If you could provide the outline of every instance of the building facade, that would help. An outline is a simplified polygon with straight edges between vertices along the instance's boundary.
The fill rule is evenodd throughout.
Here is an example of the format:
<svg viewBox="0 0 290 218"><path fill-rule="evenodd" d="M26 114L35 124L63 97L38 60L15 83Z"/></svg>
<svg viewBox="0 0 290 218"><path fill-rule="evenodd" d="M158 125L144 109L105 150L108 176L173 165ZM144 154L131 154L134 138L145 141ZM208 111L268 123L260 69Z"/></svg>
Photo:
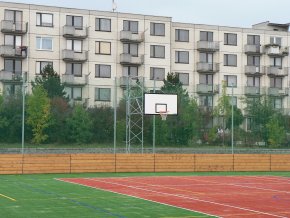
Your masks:
<svg viewBox="0 0 290 218"><path fill-rule="evenodd" d="M265 94L273 98L274 108L286 110L290 108L288 87L289 81L289 54L290 36L288 30L289 25L266 22L254 25L250 28L242 28L172 22L171 17L166 17L76 9L35 5L0 2L1 25L0 42L0 94L12 94L21 89L23 76L29 81L33 81L47 64L51 64L56 72L60 74L62 82L65 86L66 92L71 100L83 103L87 106L108 105L113 105L115 97L118 99L122 98L128 77L143 77L145 85L148 90L153 89L154 84L158 87L162 86L168 72L174 72L178 74L181 81L191 96L197 98L201 107L212 108L221 94L221 84L225 82L227 89L227 93L231 93L232 85L236 103L239 108L243 107L241 97L255 98ZM113 91L117 86L117 92ZM28 90L32 89L29 84Z"/></svg>

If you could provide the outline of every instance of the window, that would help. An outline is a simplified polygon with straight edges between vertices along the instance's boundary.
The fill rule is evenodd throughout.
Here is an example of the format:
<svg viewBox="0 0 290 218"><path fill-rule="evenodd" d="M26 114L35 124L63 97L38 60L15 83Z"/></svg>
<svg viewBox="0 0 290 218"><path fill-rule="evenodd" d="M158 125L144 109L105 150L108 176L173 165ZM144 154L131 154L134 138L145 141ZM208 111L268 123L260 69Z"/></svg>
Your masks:
<svg viewBox="0 0 290 218"><path fill-rule="evenodd" d="M237 44L237 34L227 33L225 33L224 36L224 45L231 45L236 46Z"/></svg>
<svg viewBox="0 0 290 218"><path fill-rule="evenodd" d="M200 74L199 77L199 82L200 84L213 85L213 75L211 74Z"/></svg>
<svg viewBox="0 0 290 218"><path fill-rule="evenodd" d="M187 73L178 73L178 77L180 82L184 85L189 85L189 74Z"/></svg>
<svg viewBox="0 0 290 218"><path fill-rule="evenodd" d="M22 93L22 85L18 84L8 84L4 83L3 88L3 94L6 96L14 95L17 94Z"/></svg>
<svg viewBox="0 0 290 218"><path fill-rule="evenodd" d="M109 88L95 88L95 101L110 101L111 99L111 89Z"/></svg>
<svg viewBox="0 0 290 218"><path fill-rule="evenodd" d="M279 77L271 77L270 80L270 87L273 88L277 88L282 89L282 84L283 78Z"/></svg>
<svg viewBox="0 0 290 218"><path fill-rule="evenodd" d="M205 53L201 52L200 54L199 52L200 62L205 63L213 63L213 54L211 53Z"/></svg>
<svg viewBox="0 0 290 218"><path fill-rule="evenodd" d="M124 66L123 69L123 76L137 77L138 75L138 67L136 66Z"/></svg>
<svg viewBox="0 0 290 218"><path fill-rule="evenodd" d="M66 72L65 74L73 75L77 77L82 77L82 64L80 63L67 63L66 66Z"/></svg>
<svg viewBox="0 0 290 218"><path fill-rule="evenodd" d="M165 68L157 68L151 67L150 70L150 80L152 80L163 81L165 78Z"/></svg>
<svg viewBox="0 0 290 218"><path fill-rule="evenodd" d="M9 10L5 9L4 16L4 20L9 21L13 21L13 23L22 22L22 11Z"/></svg>
<svg viewBox="0 0 290 218"><path fill-rule="evenodd" d="M123 30L125 31L129 31L136 34L138 33L138 21L136 21L124 20L123 23Z"/></svg>
<svg viewBox="0 0 290 218"><path fill-rule="evenodd" d="M282 109L282 98L273 98L271 99L272 101L273 108L278 109Z"/></svg>
<svg viewBox="0 0 290 218"><path fill-rule="evenodd" d="M224 54L224 66L237 66L237 55L229 54Z"/></svg>
<svg viewBox="0 0 290 218"><path fill-rule="evenodd" d="M138 44L124 43L123 46L123 52L126 54L130 54L134 57L138 57Z"/></svg>
<svg viewBox="0 0 290 218"><path fill-rule="evenodd" d="M211 95L202 95L199 97L200 105L200 106L207 107L213 107L213 96Z"/></svg>
<svg viewBox="0 0 290 218"><path fill-rule="evenodd" d="M153 58L165 58L165 46L153 45L151 45L150 48L150 57Z"/></svg>
<svg viewBox="0 0 290 218"><path fill-rule="evenodd" d="M95 66L95 77L98 78L111 78L111 65L97 64Z"/></svg>
<svg viewBox="0 0 290 218"><path fill-rule="evenodd" d="M247 86L252 87L260 87L260 77L256 77L252 76L251 77L247 77Z"/></svg>
<svg viewBox="0 0 290 218"><path fill-rule="evenodd" d="M83 17L81 16L77 16L67 15L66 18L66 25L68 26L72 26L76 28L77 29L82 29L83 27Z"/></svg>
<svg viewBox="0 0 290 218"><path fill-rule="evenodd" d="M38 50L47 50L52 51L53 47L53 42L51 37L36 37L36 44L37 44L36 46Z"/></svg>
<svg viewBox="0 0 290 218"><path fill-rule="evenodd" d="M4 62L4 70L10 72L14 73L15 74L21 75L22 73L22 62L21 60L13 59L5 59Z"/></svg>
<svg viewBox="0 0 290 218"><path fill-rule="evenodd" d="M247 65L250 66L260 66L260 56L249 56L251 55L247 56Z"/></svg>
<svg viewBox="0 0 290 218"><path fill-rule="evenodd" d="M37 19L36 24L37 26L52 27L53 25L53 14L43 13L36 13L36 17Z"/></svg>
<svg viewBox="0 0 290 218"><path fill-rule="evenodd" d="M150 25L150 35L157 36L165 36L165 24L163 23L155 23L151 22Z"/></svg>
<svg viewBox="0 0 290 218"><path fill-rule="evenodd" d="M224 79L226 83L227 88L228 87L233 87L231 86L236 87L237 87L237 76L233 75L226 75L225 74Z"/></svg>
<svg viewBox="0 0 290 218"><path fill-rule="evenodd" d="M22 46L22 36L14 35L5 35L5 39L4 37L5 43L3 44L13 46L13 48L17 48L16 47Z"/></svg>
<svg viewBox="0 0 290 218"><path fill-rule="evenodd" d="M282 58L280 57L271 57L270 60L270 66L275 67L283 68L282 67Z"/></svg>
<svg viewBox="0 0 290 218"><path fill-rule="evenodd" d="M97 41L95 43L96 48L95 49L95 53L97 54L101 54L110 55L111 53L111 42Z"/></svg>
<svg viewBox="0 0 290 218"><path fill-rule="evenodd" d="M282 44L282 38L280 37L270 37L270 44L272 44L281 46Z"/></svg>
<svg viewBox="0 0 290 218"><path fill-rule="evenodd" d="M250 45L260 45L260 36L258 35L247 35L247 44Z"/></svg>
<svg viewBox="0 0 290 218"><path fill-rule="evenodd" d="M189 52L187 51L175 51L175 63L181 63L188 64L189 62Z"/></svg>
<svg viewBox="0 0 290 218"><path fill-rule="evenodd" d="M69 99L80 100L82 100L82 88L80 87L65 87L65 91Z"/></svg>
<svg viewBox="0 0 290 218"><path fill-rule="evenodd" d="M188 30L180 29L176 29L175 32L175 41L182 42L189 42L189 32Z"/></svg>
<svg viewBox="0 0 290 218"><path fill-rule="evenodd" d="M96 18L95 23L95 29L96 31L100 31L111 32L111 19L101 18Z"/></svg>
<svg viewBox="0 0 290 218"><path fill-rule="evenodd" d="M68 50L72 50L72 51L81 53L82 51L82 40L78 40L70 39L71 40L67 40L67 48Z"/></svg>
<svg viewBox="0 0 290 218"><path fill-rule="evenodd" d="M42 70L48 65L49 65L53 66L53 62L49 61L36 61L36 74L41 74Z"/></svg>
<svg viewBox="0 0 290 218"><path fill-rule="evenodd" d="M213 32L201 31L200 32L200 41L206 41L213 42Z"/></svg>

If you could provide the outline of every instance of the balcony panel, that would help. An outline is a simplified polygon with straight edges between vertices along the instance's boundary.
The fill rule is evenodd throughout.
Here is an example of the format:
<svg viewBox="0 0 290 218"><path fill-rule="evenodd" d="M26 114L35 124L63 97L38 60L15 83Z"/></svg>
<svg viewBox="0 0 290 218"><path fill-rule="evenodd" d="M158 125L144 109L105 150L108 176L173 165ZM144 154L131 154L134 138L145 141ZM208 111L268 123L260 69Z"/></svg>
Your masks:
<svg viewBox="0 0 290 218"><path fill-rule="evenodd" d="M260 95L262 94L261 89L261 87L249 86L245 86L245 95Z"/></svg>
<svg viewBox="0 0 290 218"><path fill-rule="evenodd" d="M78 86L83 86L87 84L88 82L88 76L86 75L81 76L83 77L75 77L74 75L70 74L63 74L62 76L62 80L63 84L68 85L75 86L73 85Z"/></svg>
<svg viewBox="0 0 290 218"><path fill-rule="evenodd" d="M120 41L125 42L134 42L139 43L144 41L144 33L140 33L136 34L131 32L132 31L120 31Z"/></svg>
<svg viewBox="0 0 290 218"><path fill-rule="evenodd" d="M210 63L198 62L197 65L197 72L204 73L202 72L207 73L214 73L219 71L219 64L217 63Z"/></svg>
<svg viewBox="0 0 290 218"><path fill-rule="evenodd" d="M139 57L134 57L130 54L126 54L124 53L120 55L120 64L125 65L142 65L144 62L144 55L140 55Z"/></svg>
<svg viewBox="0 0 290 218"><path fill-rule="evenodd" d="M284 89L269 87L268 90L268 95L273 96L277 96L277 97L281 96L285 96L288 95L288 88L284 88Z"/></svg>
<svg viewBox="0 0 290 218"><path fill-rule="evenodd" d="M201 84L197 84L197 88L196 92L200 94L212 94L219 93L219 85L215 85Z"/></svg>
<svg viewBox="0 0 290 218"><path fill-rule="evenodd" d="M15 48L12 47L14 46L8 45L1 45L0 48L0 55L5 58L18 58L23 59L27 57L27 47L25 46L19 46Z"/></svg>
<svg viewBox="0 0 290 218"><path fill-rule="evenodd" d="M83 29L78 29L73 26L69 26L65 25L63 28L63 36L67 38L73 38L84 39L88 37L88 29L87 27L83 27Z"/></svg>
<svg viewBox="0 0 290 218"><path fill-rule="evenodd" d="M207 51L214 52L219 50L219 42L213 41L214 42L206 41L198 41L197 44L197 50L202 51Z"/></svg>
<svg viewBox="0 0 290 218"><path fill-rule="evenodd" d="M272 66L268 66L270 67L267 67L267 75L272 77L277 76L284 77L282 76L287 76L289 72L289 68L281 68Z"/></svg>
<svg viewBox="0 0 290 218"><path fill-rule="evenodd" d="M245 48L245 52L246 54L261 55L262 53L262 49L260 45L253 45L247 44L246 46L245 44L244 50Z"/></svg>
<svg viewBox="0 0 290 218"><path fill-rule="evenodd" d="M86 62L88 58L88 52L86 51L84 51L80 53L76 52L72 50L70 50L64 49L63 52L63 60L69 62Z"/></svg>
<svg viewBox="0 0 290 218"><path fill-rule="evenodd" d="M4 33L9 33L13 34L22 35L27 33L27 29L28 23L22 22L15 22L8 20L2 20L1 23L1 32Z"/></svg>
<svg viewBox="0 0 290 218"><path fill-rule="evenodd" d="M5 82L21 82L22 80L22 73L24 72L14 72L2 70L0 72L0 81Z"/></svg>
<svg viewBox="0 0 290 218"><path fill-rule="evenodd" d="M135 87L138 85L137 82L137 81L141 81L137 78L139 77L131 78L133 77L129 78L128 76L123 76L121 77L120 78L120 83L119 83L121 88L126 89L128 84L129 86L130 84L131 89L133 87Z"/></svg>
<svg viewBox="0 0 290 218"><path fill-rule="evenodd" d="M265 74L265 67L263 66L251 66L245 65L245 73L246 75L250 75L263 76L261 75Z"/></svg>
<svg viewBox="0 0 290 218"><path fill-rule="evenodd" d="M289 53L289 47L283 46L268 46L266 47L265 48L265 53L270 56L279 56L277 57L283 56L287 56Z"/></svg>

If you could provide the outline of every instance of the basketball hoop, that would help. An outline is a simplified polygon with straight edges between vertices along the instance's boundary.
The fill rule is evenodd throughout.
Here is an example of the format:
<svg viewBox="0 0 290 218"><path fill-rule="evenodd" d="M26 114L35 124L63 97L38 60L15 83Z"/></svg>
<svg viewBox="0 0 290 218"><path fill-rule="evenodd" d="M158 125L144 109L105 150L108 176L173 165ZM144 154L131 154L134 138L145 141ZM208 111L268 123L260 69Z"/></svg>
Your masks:
<svg viewBox="0 0 290 218"><path fill-rule="evenodd" d="M169 111L159 111L159 113L161 117L162 120L165 121L167 117Z"/></svg>

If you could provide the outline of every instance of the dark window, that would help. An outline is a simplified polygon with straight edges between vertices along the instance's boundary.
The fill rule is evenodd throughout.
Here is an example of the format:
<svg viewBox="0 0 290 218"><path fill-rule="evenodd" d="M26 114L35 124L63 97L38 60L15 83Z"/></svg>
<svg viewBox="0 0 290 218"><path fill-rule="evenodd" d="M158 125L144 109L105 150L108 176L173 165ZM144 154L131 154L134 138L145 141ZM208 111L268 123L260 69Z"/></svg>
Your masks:
<svg viewBox="0 0 290 218"><path fill-rule="evenodd" d="M176 29L175 32L175 41L182 42L189 42L189 32L188 30L180 29Z"/></svg>
<svg viewBox="0 0 290 218"><path fill-rule="evenodd" d="M150 80L152 80L163 81L165 78L165 68L157 68L151 67L150 70Z"/></svg>
<svg viewBox="0 0 290 218"><path fill-rule="evenodd" d="M111 53L111 42L97 41L95 43L95 53L98 54L110 55Z"/></svg>
<svg viewBox="0 0 290 218"><path fill-rule="evenodd" d="M111 78L111 65L97 64L95 66L95 77L100 78Z"/></svg>
<svg viewBox="0 0 290 218"><path fill-rule="evenodd" d="M189 62L189 52L187 51L175 51L175 62L178 63L188 64Z"/></svg>
<svg viewBox="0 0 290 218"><path fill-rule="evenodd" d="M95 23L95 29L96 31L100 31L111 32L111 19L101 18L96 18Z"/></svg>
<svg viewBox="0 0 290 218"><path fill-rule="evenodd" d="M250 45L260 45L260 36L258 35L247 35L247 44Z"/></svg>
<svg viewBox="0 0 290 218"><path fill-rule="evenodd" d="M138 57L138 44L128 43L124 43L123 46L123 52L126 54L130 54L134 57Z"/></svg>
<svg viewBox="0 0 290 218"><path fill-rule="evenodd" d="M231 45L236 46L237 44L237 34L227 33L225 33L224 36L224 44L227 45Z"/></svg>
<svg viewBox="0 0 290 218"><path fill-rule="evenodd" d="M189 85L189 74L187 73L178 73L178 77L180 82L184 85Z"/></svg>
<svg viewBox="0 0 290 218"><path fill-rule="evenodd" d="M250 76L248 77L247 78L247 86L252 87L260 87L260 77Z"/></svg>
<svg viewBox="0 0 290 218"><path fill-rule="evenodd" d="M200 74L199 78L199 82L200 84L213 85L213 75L211 74Z"/></svg>
<svg viewBox="0 0 290 218"><path fill-rule="evenodd" d="M150 25L150 34L154 36L165 36L165 24L163 23L155 23L151 22Z"/></svg>
<svg viewBox="0 0 290 218"><path fill-rule="evenodd" d="M22 74L22 62L21 60L13 59L5 59L4 62L4 70L10 72L20 75Z"/></svg>
<svg viewBox="0 0 290 218"><path fill-rule="evenodd" d="M235 66L236 68L237 64L237 55L229 54L224 54L224 66Z"/></svg>
<svg viewBox="0 0 290 218"><path fill-rule="evenodd" d="M66 25L68 26L72 26L76 28L77 29L82 29L83 27L83 17L81 16L77 16L67 15L66 18Z"/></svg>
<svg viewBox="0 0 290 218"><path fill-rule="evenodd" d="M110 101L111 99L111 89L109 88L95 88L95 101Z"/></svg>
<svg viewBox="0 0 290 218"><path fill-rule="evenodd" d="M200 32L200 41L207 41L212 42L213 40L213 32L201 31Z"/></svg>
<svg viewBox="0 0 290 218"><path fill-rule="evenodd" d="M237 76L233 75L224 75L224 79L227 87L233 87L231 86L236 87L237 87Z"/></svg>
<svg viewBox="0 0 290 218"><path fill-rule="evenodd" d="M136 21L124 20L123 23L123 30L125 31L129 31L133 33L136 33L137 35L138 31L138 21Z"/></svg>
<svg viewBox="0 0 290 218"><path fill-rule="evenodd" d="M37 19L36 24L37 26L52 27L53 25L53 14L43 13L36 13Z"/></svg>
<svg viewBox="0 0 290 218"><path fill-rule="evenodd" d="M36 61L36 74L40 74L44 68L48 65L49 65L53 66L53 62L49 61Z"/></svg>
<svg viewBox="0 0 290 218"><path fill-rule="evenodd" d="M165 46L155 45L151 45L150 48L150 57L153 58L165 58Z"/></svg>
<svg viewBox="0 0 290 218"><path fill-rule="evenodd" d="M66 66L66 74L73 75L77 77L82 77L82 64L80 63L67 63Z"/></svg>
<svg viewBox="0 0 290 218"><path fill-rule="evenodd" d="M260 56L249 56L251 55L247 56L247 65L250 66L260 66Z"/></svg>
<svg viewBox="0 0 290 218"><path fill-rule="evenodd" d="M138 77L138 67L136 66L124 66L123 69L123 76Z"/></svg>
<svg viewBox="0 0 290 218"><path fill-rule="evenodd" d="M270 87L273 88L277 88L282 89L282 84L283 78L279 77L271 77L270 80Z"/></svg>

